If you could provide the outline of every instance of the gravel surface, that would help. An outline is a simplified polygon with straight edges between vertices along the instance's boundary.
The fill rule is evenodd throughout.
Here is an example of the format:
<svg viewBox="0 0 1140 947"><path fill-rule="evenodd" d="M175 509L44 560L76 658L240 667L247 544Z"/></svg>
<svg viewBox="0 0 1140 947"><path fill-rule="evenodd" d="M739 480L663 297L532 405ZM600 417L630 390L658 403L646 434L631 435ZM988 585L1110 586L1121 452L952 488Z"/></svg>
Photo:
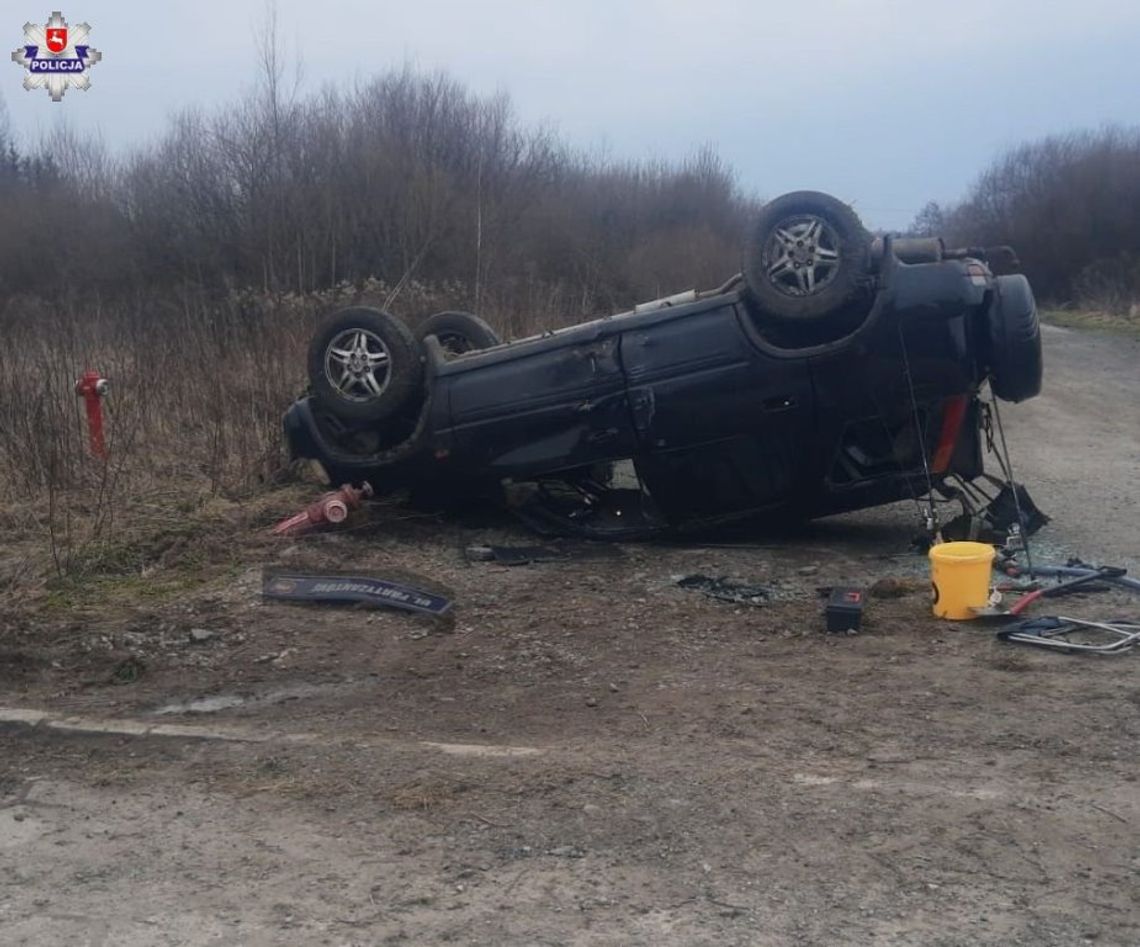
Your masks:
<svg viewBox="0 0 1140 947"><path fill-rule="evenodd" d="M507 567L465 558L468 545L535 542L513 527L403 518L383 511L365 529L279 545L251 532L224 537L249 559L249 567L162 602L130 602L25 616L0 633L0 937L3 945L728 944L1133 945L1140 942L1140 796L1135 763L1140 711L1135 654L1106 660L1035 652L996 642L992 627L939 623L930 616L924 559L910 553L912 504L818 522L793 539L745 548L625 545L618 557ZM1049 329L1045 395L1003 412L1017 471L1054 521L1035 543L1040 559L1068 555L1138 565L1136 473L1140 459L1139 345L1134 340ZM435 625L400 613L304 608L259 601L260 565L268 561L424 578L456 598L454 620ZM824 635L818 587L882 581L860 635ZM774 593L762 607L719 602L675 582L693 572L763 585ZM1067 601L1065 610L1091 616L1137 607L1115 593Z"/></svg>

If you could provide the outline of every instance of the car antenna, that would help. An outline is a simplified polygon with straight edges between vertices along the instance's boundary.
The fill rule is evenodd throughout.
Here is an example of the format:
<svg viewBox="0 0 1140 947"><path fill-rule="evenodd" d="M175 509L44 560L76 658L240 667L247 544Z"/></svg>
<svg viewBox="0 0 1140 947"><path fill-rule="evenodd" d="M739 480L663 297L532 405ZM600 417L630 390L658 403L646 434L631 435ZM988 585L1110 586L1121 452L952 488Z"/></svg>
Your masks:
<svg viewBox="0 0 1140 947"><path fill-rule="evenodd" d="M899 323L898 330L914 423L926 481L928 506L927 517L927 529L933 535L937 529L937 516L934 505L932 478L927 457L925 434L922 429L919 417L919 413L910 366L908 352L902 325Z"/></svg>

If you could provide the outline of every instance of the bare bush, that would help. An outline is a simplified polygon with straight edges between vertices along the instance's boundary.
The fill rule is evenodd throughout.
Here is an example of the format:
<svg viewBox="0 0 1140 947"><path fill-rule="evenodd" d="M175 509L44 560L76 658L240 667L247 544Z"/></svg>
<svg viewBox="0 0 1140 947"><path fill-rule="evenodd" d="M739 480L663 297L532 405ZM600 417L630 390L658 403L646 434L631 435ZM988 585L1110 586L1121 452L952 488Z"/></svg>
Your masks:
<svg viewBox="0 0 1140 947"><path fill-rule="evenodd" d="M1082 269L1074 281L1074 293L1084 306L1114 314L1135 316L1140 299L1140 254L1124 252L1116 256L1098 260Z"/></svg>
<svg viewBox="0 0 1140 947"><path fill-rule="evenodd" d="M1056 135L1016 147L997 159L979 178L962 204L937 211L944 234L961 244L1013 244L1035 288L1043 298L1058 302L1087 301L1092 305L1105 294L1135 293L1134 276L1126 274L1140 250L1140 128L1107 127L1097 131ZM929 205L913 226L920 230L931 225ZM1125 305L1125 299L1114 297L1113 305Z"/></svg>
<svg viewBox="0 0 1140 947"><path fill-rule="evenodd" d="M512 306L507 289L534 283L572 286L589 308L622 305L648 293L674 291L697 279L721 280L735 270L741 230L751 206L737 188L733 173L707 148L680 166L607 163L577 155L544 130L520 126L505 96L477 97L448 76L402 70L377 77L346 93L330 90L305 98L283 91L280 63L268 51L259 93L213 115L191 110L174 117L163 139L114 165L98 142L80 142L65 134L47 140L31 155L10 154L0 171L0 208L8 219L36 219L35 228L10 228L0 240L0 294L33 293L53 297L66 288L121 298L125 293L190 285L213 292L249 287L268 293L307 293L375 277L392 285L408 274L423 282L463 287L466 307L484 309L487 298ZM675 258L669 266L647 265L644 248L650 242Z"/></svg>

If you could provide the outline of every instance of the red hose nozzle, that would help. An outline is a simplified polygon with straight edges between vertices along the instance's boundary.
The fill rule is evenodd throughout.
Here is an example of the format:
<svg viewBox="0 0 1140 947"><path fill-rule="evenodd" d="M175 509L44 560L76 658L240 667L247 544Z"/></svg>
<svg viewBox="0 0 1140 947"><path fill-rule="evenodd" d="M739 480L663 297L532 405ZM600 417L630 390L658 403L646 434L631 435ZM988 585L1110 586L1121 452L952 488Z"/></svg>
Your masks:
<svg viewBox="0 0 1140 947"><path fill-rule="evenodd" d="M302 511L278 523L272 531L277 535L289 535L301 533L326 523L336 525L345 521L350 511L358 507L363 500L373 495L372 487L366 482L358 489L348 485L342 486L339 490L328 493Z"/></svg>

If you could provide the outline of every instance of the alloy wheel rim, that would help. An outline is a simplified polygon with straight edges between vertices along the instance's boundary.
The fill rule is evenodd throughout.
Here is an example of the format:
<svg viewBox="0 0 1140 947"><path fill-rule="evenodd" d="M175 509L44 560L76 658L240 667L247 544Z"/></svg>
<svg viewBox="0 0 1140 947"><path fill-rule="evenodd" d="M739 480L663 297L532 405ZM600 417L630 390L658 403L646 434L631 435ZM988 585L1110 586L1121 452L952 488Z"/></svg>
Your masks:
<svg viewBox="0 0 1140 947"><path fill-rule="evenodd" d="M824 219L815 215L805 214L785 218L772 230L765 246L762 262L766 278L776 290L790 297L805 297L818 293L834 280L840 270L841 256L841 244L836 230Z"/></svg>
<svg viewBox="0 0 1140 947"><path fill-rule="evenodd" d="M370 402L380 398L389 385L391 374L390 369L391 357L388 347L377 334L367 329L355 328L345 330L335 336L326 349L324 364L326 378L339 396L352 402Z"/></svg>

